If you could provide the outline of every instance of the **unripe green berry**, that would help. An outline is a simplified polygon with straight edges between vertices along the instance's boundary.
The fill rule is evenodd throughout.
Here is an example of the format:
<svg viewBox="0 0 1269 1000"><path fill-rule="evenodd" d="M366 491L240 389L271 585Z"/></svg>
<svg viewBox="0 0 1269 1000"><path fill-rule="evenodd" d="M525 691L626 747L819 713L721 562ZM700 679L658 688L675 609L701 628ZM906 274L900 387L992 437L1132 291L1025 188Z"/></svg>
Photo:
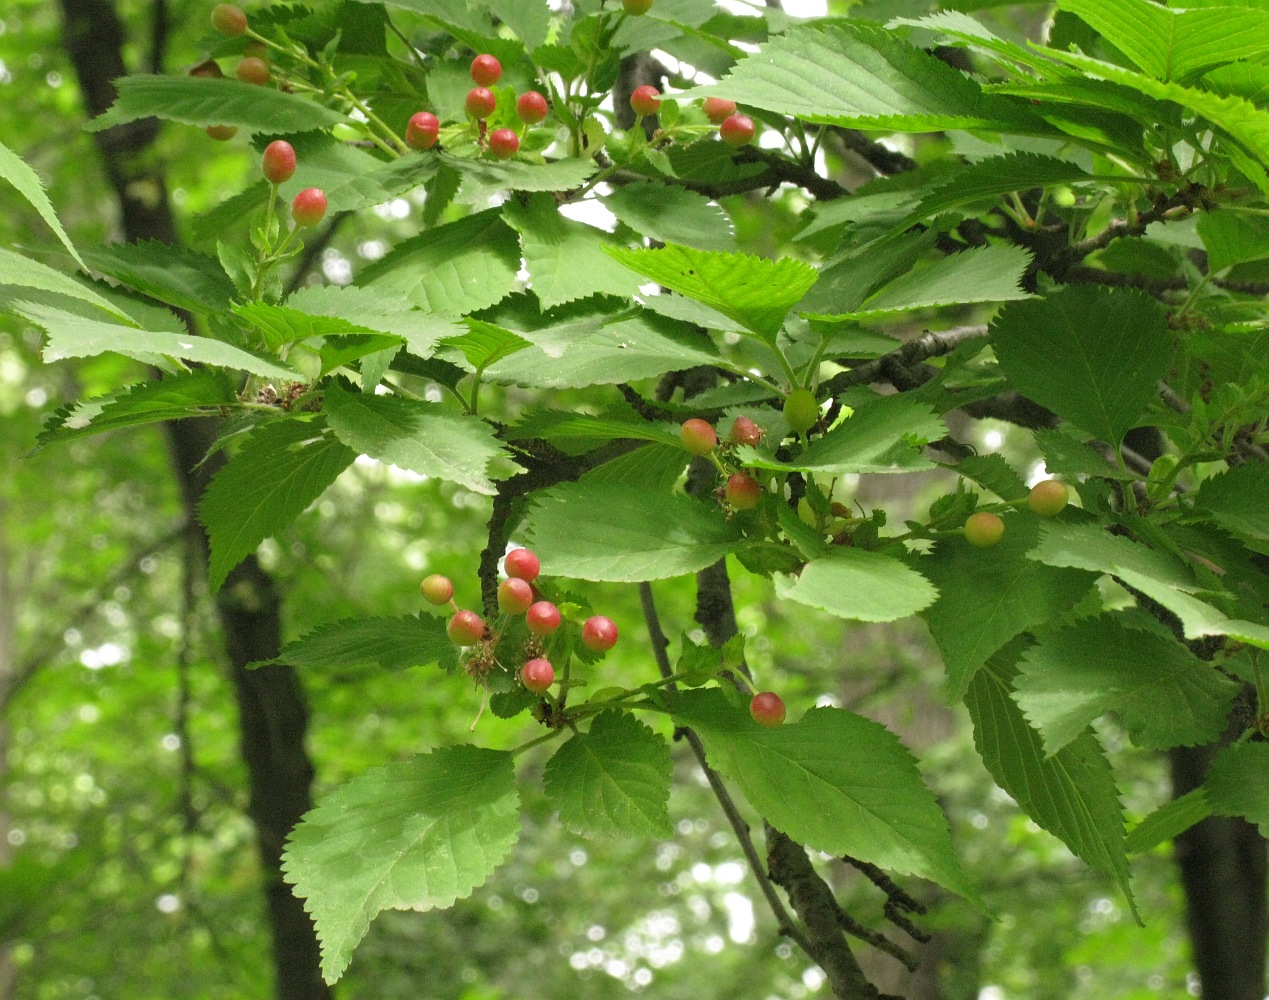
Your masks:
<svg viewBox="0 0 1269 1000"><path fill-rule="evenodd" d="M653 0L622 0L623 11L628 15L635 16L640 16L645 14L652 8Z"/></svg>
<svg viewBox="0 0 1269 1000"><path fill-rule="evenodd" d="M211 24L218 33L227 37L239 37L246 32L248 24L247 16L243 10L235 5L222 3L214 7L211 13Z"/></svg>
<svg viewBox="0 0 1269 1000"><path fill-rule="evenodd" d="M971 515L966 521L964 528L965 535L970 544L979 548L985 548L993 546L1000 542L1005 532L1005 524L1001 518L991 512L978 512Z"/></svg>
<svg viewBox="0 0 1269 1000"><path fill-rule="evenodd" d="M454 587L451 579L439 574L431 574L423 579L420 584L420 591L425 600L432 605L439 606L449 603L453 597Z"/></svg>
<svg viewBox="0 0 1269 1000"><path fill-rule="evenodd" d="M262 59L252 56L248 56L241 59L235 68L235 77L242 82L257 85L262 85L268 82L270 78L270 72L268 64Z"/></svg>
<svg viewBox="0 0 1269 1000"><path fill-rule="evenodd" d="M238 130L236 126L220 125L206 127L205 131L208 136L218 141L226 141L232 138L237 134Z"/></svg>
<svg viewBox="0 0 1269 1000"><path fill-rule="evenodd" d="M1035 484L1031 490L1028 499L1028 506L1032 512L1041 517L1053 517L1060 513L1066 506L1069 501L1069 489L1064 483L1055 479L1048 479Z"/></svg>
<svg viewBox="0 0 1269 1000"><path fill-rule="evenodd" d="M732 507L738 510L748 510L757 506L761 500L762 492L761 486L750 476L741 472L730 474L724 489L724 494L727 501Z"/></svg>
<svg viewBox="0 0 1269 1000"><path fill-rule="evenodd" d="M790 429L797 434L804 434L812 428L819 418L819 404L814 394L805 388L797 388L790 393L783 404L783 414Z"/></svg>
<svg viewBox="0 0 1269 1000"><path fill-rule="evenodd" d="M680 440L686 450L695 455L703 456L711 453L717 445L717 436L713 427L705 420L698 418L691 418L683 422L680 429Z"/></svg>

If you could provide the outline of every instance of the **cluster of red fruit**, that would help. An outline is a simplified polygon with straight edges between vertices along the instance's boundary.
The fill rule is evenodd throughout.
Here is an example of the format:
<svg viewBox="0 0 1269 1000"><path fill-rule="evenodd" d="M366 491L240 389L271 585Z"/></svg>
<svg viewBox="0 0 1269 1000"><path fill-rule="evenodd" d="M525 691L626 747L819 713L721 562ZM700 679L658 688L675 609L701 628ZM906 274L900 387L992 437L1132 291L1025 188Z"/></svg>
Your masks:
<svg viewBox="0 0 1269 1000"><path fill-rule="evenodd" d="M508 578L499 585L497 597L500 612L510 617L524 616L528 631L538 640L548 637L560 627L562 618L559 608L536 592L533 583L540 575L540 563L536 555L528 548L517 548L505 555L504 566ZM490 649L496 638L479 614L471 610L459 608L453 600L454 585L447 577L434 573L423 580L419 588L425 600L436 606L450 605L455 611L447 626L447 634L455 644L465 647L483 646ZM588 618L581 627L581 642L591 650L602 654L617 644L618 626L608 617L597 615ZM520 668L520 679L525 689L538 694L545 692L555 681L555 668L545 656L535 655L527 659Z"/></svg>
<svg viewBox="0 0 1269 1000"><path fill-rule="evenodd" d="M262 174L275 187L289 179L294 174L297 164L296 153L291 144L284 140L275 140L265 148L262 158ZM292 201L291 213L297 227L310 227L320 222L327 211L327 198L320 188L308 188L299 192Z"/></svg>
<svg viewBox="0 0 1269 1000"><path fill-rule="evenodd" d="M473 59L470 69L471 78L476 85L468 93L465 99L465 113L480 124L481 134L484 137L484 121L495 112L497 98L491 89L502 77L502 67L498 59L491 54L481 53ZM414 150L430 150L438 141L440 122L432 112L421 111L412 116L407 126L405 141ZM537 125L547 117L548 103L541 93L530 90L518 96L515 104L516 116L526 125ZM497 159L507 159L519 152L520 138L514 129L501 128L490 131L485 139L489 152Z"/></svg>
<svg viewBox="0 0 1269 1000"><path fill-rule="evenodd" d="M755 479L743 471L730 472L723 488L723 496L731 507L737 510L750 510L759 504L763 489ZM700 418L690 418L682 423L680 430L680 440L686 450L696 456L713 456L718 443L717 433L712 425ZM756 445L761 439L763 430L751 420L743 416L736 416L729 434L729 442L734 445Z"/></svg>
<svg viewBox="0 0 1269 1000"><path fill-rule="evenodd" d="M1050 479L1035 483L1025 502L1032 512L1041 517L1053 517L1064 510L1069 500L1069 488L1059 480ZM972 514L965 522L964 531L966 538L971 545L981 548L991 547L1002 540L1005 530L1005 522L996 514L984 511Z"/></svg>
<svg viewBox="0 0 1269 1000"><path fill-rule="evenodd" d="M702 109L712 124L718 125L720 138L735 149L750 144L756 133L756 125L751 117L738 113L735 102L721 98L710 97L703 100ZM661 96L657 88L650 85L642 85L633 90L630 97L630 106L639 117L655 115L660 108Z"/></svg>

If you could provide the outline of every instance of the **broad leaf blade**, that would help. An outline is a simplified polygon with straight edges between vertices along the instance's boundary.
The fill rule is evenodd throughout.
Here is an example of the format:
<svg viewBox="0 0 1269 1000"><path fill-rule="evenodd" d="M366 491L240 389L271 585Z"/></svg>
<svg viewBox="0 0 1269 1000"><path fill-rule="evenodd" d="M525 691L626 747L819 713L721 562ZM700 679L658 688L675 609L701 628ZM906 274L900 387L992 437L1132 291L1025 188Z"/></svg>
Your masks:
<svg viewBox="0 0 1269 1000"><path fill-rule="evenodd" d="M670 753L665 740L625 711L609 710L596 716L588 731L574 736L557 751L544 769L545 790L565 826L579 835L604 839L637 836L666 836L671 830L667 811L672 765Z"/></svg>
<svg viewBox="0 0 1269 1000"><path fill-rule="evenodd" d="M1022 290L1020 283L1031 262L1031 255L1019 246L993 245L952 254L932 264L912 270L883 287L865 301L851 316L870 317L898 312L957 304L1016 300L1030 298L1030 294Z"/></svg>
<svg viewBox="0 0 1269 1000"><path fill-rule="evenodd" d="M384 909L427 910L446 907L467 896L504 860L518 836L519 812L511 754L469 746L455 746L369 770L336 790L305 816L291 834L283 858L283 872L313 918L322 947L322 973L328 984L337 981L349 965L353 949L365 934L372 919Z"/></svg>
<svg viewBox="0 0 1269 1000"><path fill-rule="evenodd" d="M279 663L305 668L327 670L372 665L387 670L398 670L437 662L447 670L456 664L456 650L446 631L445 619L434 616L404 616L396 618L350 618L321 625L285 646L275 658L250 665L256 667Z"/></svg>
<svg viewBox="0 0 1269 1000"><path fill-rule="evenodd" d="M834 547L828 555L809 561L797 576L776 575L775 582L777 596L813 607L845 619L874 622L891 621L919 612L934 602L939 593L929 581L901 561L880 553L848 547Z"/></svg>
<svg viewBox="0 0 1269 1000"><path fill-rule="evenodd" d="M879 724L840 709L814 708L799 720L774 728L762 728L743 711L732 707L717 689L678 694L670 704L675 723L692 727L702 738L711 765L741 787L749 803L776 828L816 851L858 858L897 872L929 878L973 900L977 896L956 860L947 823L935 800L920 778L914 759L893 734Z"/></svg>
<svg viewBox="0 0 1269 1000"><path fill-rule="evenodd" d="M103 297L94 292L83 283L41 263L0 247L0 286L12 286L35 289L67 296L90 304L120 319L128 320L127 314Z"/></svg>
<svg viewBox="0 0 1269 1000"><path fill-rule="evenodd" d="M1240 816L1259 827L1262 836L1269 836L1269 764L1269 742L1241 742L1228 747L1219 754L1210 767L1204 785L1206 799L1214 814Z"/></svg>
<svg viewBox="0 0 1269 1000"><path fill-rule="evenodd" d="M7 181L31 204L50 227L67 250L80 266L86 270L86 266L61 224L39 176L28 164L4 144L0 142L0 177Z"/></svg>
<svg viewBox="0 0 1269 1000"><path fill-rule="evenodd" d="M90 267L122 282L145 295L181 309L202 313L220 312L227 308L237 291L216 260L196 251L151 240L142 242L94 247L85 251L85 257Z"/></svg>
<svg viewBox="0 0 1269 1000"><path fill-rule="evenodd" d="M336 440L318 421L281 420L256 430L241 450L213 477L199 506L200 517L208 531L211 552L209 570L211 589L218 590L230 571L265 539L284 529L318 497L355 458L355 453Z"/></svg>
<svg viewBox="0 0 1269 1000"><path fill-rule="evenodd" d="M735 238L730 220L725 212L702 195L681 187L641 182L620 187L602 199L603 204L622 222L641 234L667 244L675 244L708 251L731 251L735 249Z"/></svg>

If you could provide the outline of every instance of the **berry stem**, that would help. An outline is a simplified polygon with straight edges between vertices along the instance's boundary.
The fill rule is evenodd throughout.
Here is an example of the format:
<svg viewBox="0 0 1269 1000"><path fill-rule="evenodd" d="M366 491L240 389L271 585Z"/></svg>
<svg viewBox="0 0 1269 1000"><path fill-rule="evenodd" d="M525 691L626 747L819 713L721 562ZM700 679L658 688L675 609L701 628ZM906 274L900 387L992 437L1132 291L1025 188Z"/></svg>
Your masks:
<svg viewBox="0 0 1269 1000"><path fill-rule="evenodd" d="M511 756L515 757L536 746L557 738L565 731L565 727L562 726L557 728L551 728L547 733L526 742L510 751Z"/></svg>

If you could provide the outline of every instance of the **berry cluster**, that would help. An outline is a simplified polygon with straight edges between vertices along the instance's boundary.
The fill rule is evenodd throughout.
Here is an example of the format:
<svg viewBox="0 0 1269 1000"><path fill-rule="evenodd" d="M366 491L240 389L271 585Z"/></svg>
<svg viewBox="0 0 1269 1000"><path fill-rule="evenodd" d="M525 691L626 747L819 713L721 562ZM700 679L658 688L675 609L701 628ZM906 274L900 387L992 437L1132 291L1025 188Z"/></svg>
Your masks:
<svg viewBox="0 0 1269 1000"><path fill-rule="evenodd" d="M526 690L535 694L544 694L556 681L555 667L546 656L546 641L565 624L559 606L545 598L535 585L542 571L537 556L528 548L516 548L503 559L506 576L497 590L498 617L491 627L475 611L459 608L453 599L454 585L449 579L440 575L427 576L419 586L425 600L436 606L450 605L454 612L447 626L447 633L454 644L470 649L465 666L467 673L483 682L499 663L496 652L507 655L506 648L499 649L499 640L520 616L530 636L514 651L521 664L518 674L520 682ZM589 650L603 655L617 643L618 628L610 618L597 614L586 619L580 626L580 642Z"/></svg>
<svg viewBox="0 0 1269 1000"><path fill-rule="evenodd" d="M497 57L484 52L473 59L470 69L470 76L475 85L467 94L464 105L466 113L478 125L480 142L495 159L510 159L519 151L521 139L515 129L503 127L487 132L487 119L495 113L498 98L492 89L502 77L502 67ZM547 116L549 108L546 98L537 91L531 90L518 95L515 101L515 115L526 126L539 125ZM426 131L418 131L417 141L412 141L407 131L407 143L414 149L428 149L435 144L439 125L435 116L422 111L411 119L411 125L421 119L426 125Z"/></svg>
<svg viewBox="0 0 1269 1000"><path fill-rule="evenodd" d="M262 173L275 189L293 176L297 166L297 158L293 146L285 140L275 140L268 145L264 151L261 164ZM320 188L307 188L299 192L292 201L291 214L298 228L315 226L323 219L327 209L327 197Z"/></svg>
<svg viewBox="0 0 1269 1000"><path fill-rule="evenodd" d="M742 415L734 419L723 458L718 455L718 438L714 427L701 418L691 418L683 422L680 428L680 441L691 454L712 459L726 479L720 493L731 508L738 511L751 510L759 505L764 490L753 477L743 470L734 470L727 465L725 459L730 457L735 446L756 444L762 439L762 429L751 420Z"/></svg>
<svg viewBox="0 0 1269 1000"><path fill-rule="evenodd" d="M755 138L756 125L751 117L738 113L735 102L721 98L706 98L701 106L710 122L719 127L719 136L725 143L734 148L746 146ZM641 85L632 91L629 102L632 109L639 118L655 115L660 110L661 94L655 86Z"/></svg>
<svg viewBox="0 0 1269 1000"><path fill-rule="evenodd" d="M1047 479L1035 484L1024 502L1031 511L1038 516L1047 518L1056 516L1064 510L1069 501L1069 488L1059 480ZM994 513L981 511L968 516L964 526L964 534L970 544L979 548L991 547L1000 542L1004 535L1006 526L1004 520Z"/></svg>

